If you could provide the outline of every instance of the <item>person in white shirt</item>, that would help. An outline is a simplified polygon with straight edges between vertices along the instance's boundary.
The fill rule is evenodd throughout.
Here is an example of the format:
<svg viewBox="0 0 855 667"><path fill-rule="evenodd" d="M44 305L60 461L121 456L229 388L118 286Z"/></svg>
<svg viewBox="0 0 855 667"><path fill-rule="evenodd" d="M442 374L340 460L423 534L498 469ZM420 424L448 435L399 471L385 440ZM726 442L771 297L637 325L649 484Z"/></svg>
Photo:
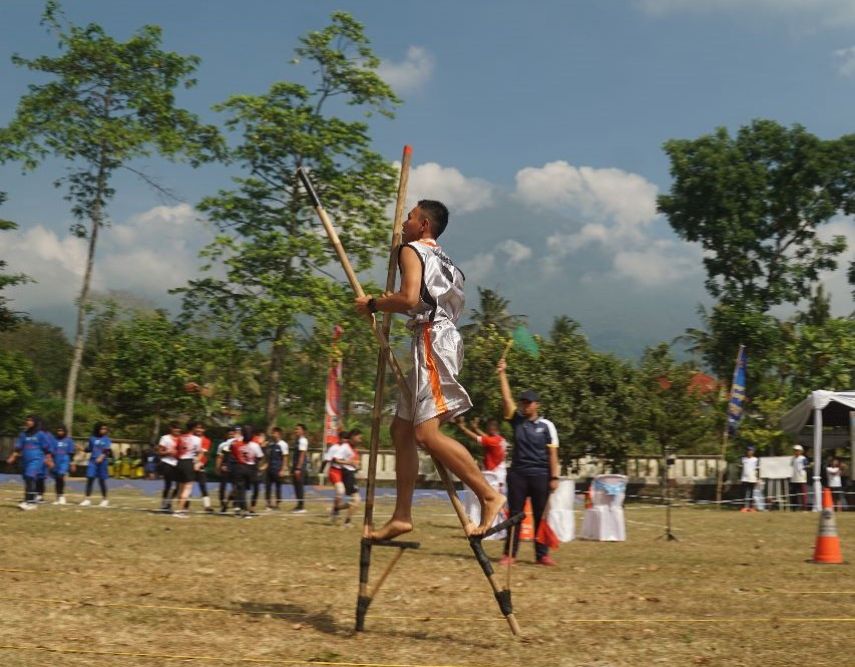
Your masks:
<svg viewBox="0 0 855 667"><path fill-rule="evenodd" d="M295 451L291 461L291 469L295 495L297 502L296 506L290 511L293 513L305 513L306 511L304 504L304 489L308 466L308 448L309 444L306 434L306 429L305 425L301 423L296 425L294 432Z"/></svg>
<svg viewBox="0 0 855 667"><path fill-rule="evenodd" d="M335 490L335 494L330 515L330 520L334 525L337 521L340 510L347 506L344 500L345 491L342 461L350 450L350 446L348 442L348 433L344 431L339 431L339 443L333 443L328 446L323 459L328 467L328 478Z"/></svg>
<svg viewBox="0 0 855 667"><path fill-rule="evenodd" d="M161 511L170 511L172 500L178 492L177 471L178 460L176 455L181 434L181 426L176 422L170 422L169 427L169 432L161 437L159 441L157 451L160 458L160 469L164 482Z"/></svg>
<svg viewBox="0 0 855 667"><path fill-rule="evenodd" d="M843 484L842 475L841 463L839 459L835 457L830 462L826 469L827 484L832 494L836 511L843 511L847 506Z"/></svg>
<svg viewBox="0 0 855 667"><path fill-rule="evenodd" d="M797 444L793 448L793 455L791 459L791 466L792 472L790 482L791 508L798 508L804 511L808 511L808 486L807 482L808 470L808 459L803 455L804 450L802 446Z"/></svg>
<svg viewBox="0 0 855 667"><path fill-rule="evenodd" d="M352 429L348 438L341 448L339 454L339 461L341 462L344 488L344 495L350 499L346 505L347 511L344 525L348 527L352 526L352 516L360 504L360 497L355 475L360 466L360 457L358 448L362 442L362 435L360 429Z"/></svg>
<svg viewBox="0 0 855 667"><path fill-rule="evenodd" d="M275 426L271 431L271 438L265 446L265 456L268 465L264 475L265 489L265 498L266 510L278 509L281 501L281 490L287 467L287 459L289 452L289 445L283 438L283 432L281 428ZM275 487L275 506L272 497L272 492Z"/></svg>
<svg viewBox="0 0 855 667"><path fill-rule="evenodd" d="M227 439L218 445L216 452L215 467L220 480L219 483L219 491L220 513L225 514L228 509L228 502L229 498L226 493L229 484L232 484L232 495L234 486L232 481L234 462L230 453L230 445L240 432L239 427L231 426L227 433Z"/></svg>
<svg viewBox="0 0 855 667"><path fill-rule="evenodd" d="M746 451L746 456L742 457L741 462L741 481L743 501L743 506L740 511L745 512L758 511L756 507L752 508L752 501L754 497L754 491L759 478L759 460L755 455L755 447L749 446Z"/></svg>
<svg viewBox="0 0 855 667"><path fill-rule="evenodd" d="M176 513L173 515L179 518L186 518L190 495L197 475L197 471L201 468L200 456L202 451L202 439L197 433L197 428L201 425L197 422L193 421L188 423L186 432L179 437L176 455L178 460L176 473L179 489L179 496Z"/></svg>

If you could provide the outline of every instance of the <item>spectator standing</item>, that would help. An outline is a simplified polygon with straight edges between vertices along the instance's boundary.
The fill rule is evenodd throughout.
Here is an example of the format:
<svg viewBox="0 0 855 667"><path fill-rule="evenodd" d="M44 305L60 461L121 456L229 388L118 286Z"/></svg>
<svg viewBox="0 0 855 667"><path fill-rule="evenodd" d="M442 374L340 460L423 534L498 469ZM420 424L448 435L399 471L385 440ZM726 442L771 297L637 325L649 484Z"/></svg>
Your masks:
<svg viewBox="0 0 855 667"><path fill-rule="evenodd" d="M803 455L804 450L801 445L797 444L793 446L793 455L791 458L791 468L792 472L790 481L791 507L795 508L797 507L803 511L808 511L808 485L807 481L808 473L808 459Z"/></svg>
<svg viewBox="0 0 855 667"><path fill-rule="evenodd" d="M161 471L164 483L162 494L162 500L161 511L170 511L172 500L177 493L178 479L178 474L177 470L178 462L177 454L179 442L181 435L181 426L176 422L170 422L169 427L169 432L161 437L158 446L158 453L160 457Z"/></svg>
<svg viewBox="0 0 855 667"><path fill-rule="evenodd" d="M746 455L741 458L741 486L742 490L743 506L739 511L746 512L757 511L758 507L752 507L756 485L759 480L759 460L756 456L754 447L749 446L746 451Z"/></svg>
<svg viewBox="0 0 855 667"><path fill-rule="evenodd" d="M264 458L263 451L256 440L252 426L244 426L241 430L241 435L233 440L230 445L230 453L234 460L234 501L238 512L244 517L252 516L252 512L248 511L246 499L247 490L251 487L257 478L257 463Z"/></svg>
<svg viewBox="0 0 855 667"><path fill-rule="evenodd" d="M16 440L13 453L7 458L7 463L11 465L20 457L22 461L22 476L24 484L24 500L18 505L21 510L29 510L37 508L37 500L36 481L46 465L52 465L50 450L50 442L43 428L41 420L33 414L25 417L24 428Z"/></svg>
<svg viewBox="0 0 855 667"><path fill-rule="evenodd" d="M291 469L295 495L297 501L296 505L291 511L294 513L305 513L306 511L304 504L305 482L308 468L308 448L309 444L306 435L307 430L304 424L300 423L294 428L294 436L295 450L291 462Z"/></svg>
<svg viewBox="0 0 855 667"><path fill-rule="evenodd" d="M220 513L225 514L228 508L228 499L227 492L229 485L232 485L232 496L234 492L233 474L234 470L234 460L231 455L230 448L232 443L239 434L239 430L236 426L232 426L227 433L227 439L219 444L216 451L215 467L219 476L219 491Z"/></svg>
<svg viewBox="0 0 855 667"><path fill-rule="evenodd" d="M142 455L143 467L143 472L146 479L152 480L156 479L158 469L160 460L156 450L153 446L149 445Z"/></svg>
<svg viewBox="0 0 855 667"><path fill-rule="evenodd" d="M67 434L67 430L64 425L60 425L56 430L51 442L51 455L53 462L53 467L50 472L54 480L57 499L52 504L65 505L66 501L64 493L66 478L69 472L74 472L75 467L72 461L76 450L76 446L72 438Z"/></svg>
<svg viewBox="0 0 855 667"><path fill-rule="evenodd" d="M342 469L342 473L345 496L349 499L346 508L346 516L344 522L345 527L352 527L352 517L360 503L359 489L356 480L356 474L360 467L360 460L359 447L362 443L362 432L358 429L352 429L346 442L346 447L342 447L339 453Z"/></svg>
<svg viewBox="0 0 855 667"><path fill-rule="evenodd" d="M832 494L834 501L836 511L843 511L847 506L843 484L841 463L839 458L833 457L826 469L827 484Z"/></svg>
<svg viewBox="0 0 855 667"><path fill-rule="evenodd" d="M109 430L105 424L99 422L94 425L92 435L89 439L85 452L91 455L87 464L85 498L79 505L86 506L92 505L90 498L94 482L97 478L102 498L98 506L103 507L109 506L106 481L109 477L109 462L113 457L112 442L108 435Z"/></svg>
<svg viewBox="0 0 855 667"><path fill-rule="evenodd" d="M281 490L286 470L286 464L289 451L288 443L283 438L283 430L279 427L274 427L271 431L271 438L265 446L265 457L267 461L267 468L265 472L265 494L266 510L278 509L281 501ZM275 487L275 506L272 499L272 493Z"/></svg>
<svg viewBox="0 0 855 667"><path fill-rule="evenodd" d="M207 479L206 468L212 443L205 433L205 427L201 423L197 423L194 433L200 440L200 450L197 459L195 478L196 483L197 483L202 497L202 501L205 512L210 513L214 511L211 505L211 501L207 489Z"/></svg>

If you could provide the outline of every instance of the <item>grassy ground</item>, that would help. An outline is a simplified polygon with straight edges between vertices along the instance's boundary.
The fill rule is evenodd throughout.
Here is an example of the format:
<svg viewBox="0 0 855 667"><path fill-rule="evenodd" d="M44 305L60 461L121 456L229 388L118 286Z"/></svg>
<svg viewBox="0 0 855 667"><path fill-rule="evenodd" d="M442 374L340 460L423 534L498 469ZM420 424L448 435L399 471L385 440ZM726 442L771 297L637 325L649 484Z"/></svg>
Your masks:
<svg viewBox="0 0 855 667"><path fill-rule="evenodd" d="M679 665L851 665L855 593L851 566L810 565L818 515L807 513L750 514L694 508L675 509L673 523L680 542L661 541L663 509L637 506L627 508L627 543L570 542L556 552L557 568L533 566L531 545L523 545L522 560L512 571L513 602L525 638L512 638L446 502L429 501L417 506L415 539L422 540L422 550L405 554L371 607L365 634L353 634L359 531L330 526L319 504L302 517L276 513L249 520L196 515L185 521L141 511L155 503L153 498L113 494L114 509L42 506L31 513L17 510L18 487L4 484L0 496L0 665L119 665L123 667L176 664L182 655L187 664L283 664L464 666ZM836 515L845 555L855 549L855 513ZM375 548L375 576L391 553ZM489 554L499 556L500 543L486 542ZM388 500L378 508L381 518L389 512Z"/></svg>

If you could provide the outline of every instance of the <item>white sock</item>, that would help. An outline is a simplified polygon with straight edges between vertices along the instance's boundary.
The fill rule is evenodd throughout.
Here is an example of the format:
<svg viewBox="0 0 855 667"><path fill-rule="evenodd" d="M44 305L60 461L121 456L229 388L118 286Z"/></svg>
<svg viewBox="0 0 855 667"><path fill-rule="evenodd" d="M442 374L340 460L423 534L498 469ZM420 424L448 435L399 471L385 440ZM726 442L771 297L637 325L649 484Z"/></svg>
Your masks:
<svg viewBox="0 0 855 667"><path fill-rule="evenodd" d="M202 499L204 509L205 508L210 508L211 504L210 497L206 496L205 495Z"/></svg>

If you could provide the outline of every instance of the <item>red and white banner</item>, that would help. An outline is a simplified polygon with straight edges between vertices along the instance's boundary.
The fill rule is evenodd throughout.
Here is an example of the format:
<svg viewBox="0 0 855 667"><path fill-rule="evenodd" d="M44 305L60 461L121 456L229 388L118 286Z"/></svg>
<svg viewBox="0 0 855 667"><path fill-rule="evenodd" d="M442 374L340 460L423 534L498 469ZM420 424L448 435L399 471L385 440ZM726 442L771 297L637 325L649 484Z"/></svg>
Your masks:
<svg viewBox="0 0 855 667"><path fill-rule="evenodd" d="M341 394L342 362L338 347L338 342L343 333L343 329L337 324L333 331L332 345L330 357L330 365L327 377L326 391L324 431L324 441L326 445L339 443L339 437L341 414Z"/></svg>

